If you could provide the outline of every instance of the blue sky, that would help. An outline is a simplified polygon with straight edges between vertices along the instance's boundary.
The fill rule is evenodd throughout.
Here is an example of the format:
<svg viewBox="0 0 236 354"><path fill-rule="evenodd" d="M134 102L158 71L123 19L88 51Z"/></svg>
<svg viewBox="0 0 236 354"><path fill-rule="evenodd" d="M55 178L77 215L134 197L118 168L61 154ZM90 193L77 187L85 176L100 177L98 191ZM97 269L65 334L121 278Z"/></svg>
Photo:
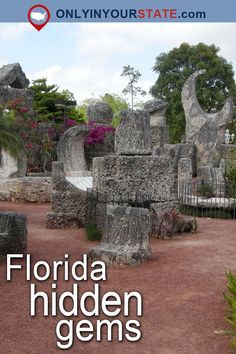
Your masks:
<svg viewBox="0 0 236 354"><path fill-rule="evenodd" d="M235 37L236 23L223 23L219 24L201 23L174 24L168 23L159 24L147 23L93 23L80 24L66 23L56 24L50 23L38 33L30 24L11 24L0 24L0 42L1 46L0 65L16 62L20 63L29 80L47 76L49 83L56 83L62 88L67 88L75 94L76 100L80 101L93 95L97 97L108 92L121 93L122 89L126 84L125 79L120 77L123 66L129 64L140 70L142 74L141 84L147 92L157 77L152 70L157 55L178 46L183 42L194 44L201 42L208 44L213 43L221 48L220 54L236 66L236 54Z"/></svg>

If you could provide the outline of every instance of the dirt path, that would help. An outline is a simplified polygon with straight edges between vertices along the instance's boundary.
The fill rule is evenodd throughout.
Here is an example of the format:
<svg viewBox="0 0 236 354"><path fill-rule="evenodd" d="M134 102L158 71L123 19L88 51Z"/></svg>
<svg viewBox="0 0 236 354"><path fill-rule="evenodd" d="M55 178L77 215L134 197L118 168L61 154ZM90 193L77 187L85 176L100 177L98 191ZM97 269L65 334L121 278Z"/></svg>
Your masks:
<svg viewBox="0 0 236 354"><path fill-rule="evenodd" d="M139 342L131 343L126 340L119 342L115 339L109 343L105 340L99 343L93 340L87 343L82 343L75 338L74 345L68 352L87 354L216 354L231 353L228 346L229 339L213 332L226 328L224 320L226 307L221 293L226 289L225 271L229 269L236 272L236 222L231 220L216 220L198 219L199 227L198 233L179 239L168 241L152 240L153 259L139 266L120 269L112 268L108 269L108 279L103 286L103 291L111 290L120 292L136 290L142 293L144 301L144 314L140 321L142 326L142 338ZM56 348L55 328L58 318L52 317L44 318L40 312L34 319L29 316L29 283L24 280L24 272L19 272L10 283L6 281L5 264L0 266L0 353L29 354L58 353L62 351ZM84 230L45 230L45 214L49 209L49 205L16 204L0 202L0 210L11 210L27 213L29 234L28 243L28 250L34 261L41 260L49 261L64 259L64 253L68 253L71 261L79 259L94 244L85 240ZM72 280L66 283L58 280L58 288L71 290ZM39 290L51 290L51 282L42 282ZM91 282L83 282L82 286L83 290L92 286ZM75 322L81 319L77 318Z"/></svg>

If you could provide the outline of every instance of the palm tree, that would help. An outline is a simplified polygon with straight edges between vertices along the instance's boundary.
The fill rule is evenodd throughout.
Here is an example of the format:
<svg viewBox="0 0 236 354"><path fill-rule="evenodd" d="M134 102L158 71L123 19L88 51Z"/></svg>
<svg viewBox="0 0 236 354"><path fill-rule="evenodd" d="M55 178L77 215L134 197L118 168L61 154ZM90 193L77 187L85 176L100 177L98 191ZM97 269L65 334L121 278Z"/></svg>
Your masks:
<svg viewBox="0 0 236 354"><path fill-rule="evenodd" d="M19 158L25 150L23 141L20 137L16 132L14 128L14 122L8 114L7 115L5 110L1 110L0 113L0 148L4 149L5 151L9 153L12 157Z"/></svg>

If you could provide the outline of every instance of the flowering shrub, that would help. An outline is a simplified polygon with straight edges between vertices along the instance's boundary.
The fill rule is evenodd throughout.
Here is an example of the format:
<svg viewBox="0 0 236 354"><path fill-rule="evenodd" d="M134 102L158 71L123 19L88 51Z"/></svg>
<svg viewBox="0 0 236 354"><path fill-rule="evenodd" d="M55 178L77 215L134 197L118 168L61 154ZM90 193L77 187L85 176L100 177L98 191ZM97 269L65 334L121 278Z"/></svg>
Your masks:
<svg viewBox="0 0 236 354"><path fill-rule="evenodd" d="M103 126L101 125L97 126L94 124L90 124L90 130L86 138L85 143L86 146L91 146L97 144L103 144L104 142L105 137L108 132L115 132L115 128L111 126Z"/></svg>
<svg viewBox="0 0 236 354"><path fill-rule="evenodd" d="M197 226L195 218L186 218L182 216L174 209L170 211L166 212L152 210L152 236L157 238L161 238L163 239L172 237L174 234L179 233L188 232L192 232L196 231Z"/></svg>

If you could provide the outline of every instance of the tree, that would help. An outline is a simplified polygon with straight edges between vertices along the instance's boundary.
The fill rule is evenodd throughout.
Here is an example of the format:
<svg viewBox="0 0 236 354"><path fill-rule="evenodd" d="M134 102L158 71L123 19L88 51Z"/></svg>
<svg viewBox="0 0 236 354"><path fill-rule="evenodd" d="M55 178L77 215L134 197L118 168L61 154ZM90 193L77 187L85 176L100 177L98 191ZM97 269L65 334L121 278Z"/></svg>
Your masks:
<svg viewBox="0 0 236 354"><path fill-rule="evenodd" d="M119 122L120 116L120 111L124 110L128 108L128 105L126 101L121 97L117 94L113 93L112 94L106 93L105 95L101 96L98 98L94 98L94 97L86 99L77 107L78 112L80 113L84 120L88 119L86 117L88 106L97 102L102 101L106 103L112 108L113 114L113 123L112 121L113 126L117 126Z"/></svg>
<svg viewBox="0 0 236 354"><path fill-rule="evenodd" d="M74 119L80 122L80 115L75 106L73 107L67 106L64 113L64 108L56 106L57 102L75 101L74 95L68 90L59 91L59 87L55 84L49 85L46 78L41 78L33 81L30 88L34 93L34 98L33 107L38 116L38 121L48 121L61 118L66 114L70 119Z"/></svg>
<svg viewBox="0 0 236 354"><path fill-rule="evenodd" d="M134 106L134 97L139 94L144 95L147 93L140 87L136 85L142 75L139 71L140 70L135 70L134 68L129 65L128 66L124 66L123 69L121 76L127 77L129 80L128 85L124 88L122 92L125 94L130 94L131 96L131 106L132 110Z"/></svg>
<svg viewBox="0 0 236 354"><path fill-rule="evenodd" d="M21 155L24 151L24 144L22 140L15 130L14 125L15 124L15 120L13 116L3 109L1 109L0 114L0 148L4 149L7 152L12 156L16 158L21 156Z"/></svg>
<svg viewBox="0 0 236 354"><path fill-rule="evenodd" d="M106 103L112 108L113 114L113 119L112 123L114 127L118 126L120 118L120 112L128 108L128 105L126 101L121 97L117 94L109 94L107 93L103 96L101 96L101 100Z"/></svg>
<svg viewBox="0 0 236 354"><path fill-rule="evenodd" d="M230 95L235 101L236 93L234 78L234 74L232 64L227 62L224 58L218 55L220 49L213 45L208 46L202 43L192 46L186 43L182 43L179 48L175 48L167 53L161 53L157 58L153 69L155 73L159 74L158 78L150 91L155 98L163 99L168 103L167 112L167 120L169 127L171 143L175 143L180 142L181 138L185 130L185 118L181 100L181 92L185 81L195 70L206 69L206 74L202 75L197 81L196 87L196 91L199 102L203 109L208 113L217 111L222 108L226 98Z"/></svg>

